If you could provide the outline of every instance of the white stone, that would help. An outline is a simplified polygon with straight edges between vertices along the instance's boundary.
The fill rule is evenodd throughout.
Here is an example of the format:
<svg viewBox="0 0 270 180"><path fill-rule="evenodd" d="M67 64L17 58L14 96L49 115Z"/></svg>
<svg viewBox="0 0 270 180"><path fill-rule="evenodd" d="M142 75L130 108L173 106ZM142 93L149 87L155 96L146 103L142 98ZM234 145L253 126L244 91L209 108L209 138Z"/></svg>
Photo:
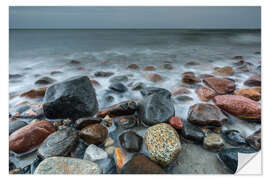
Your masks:
<svg viewBox="0 0 270 180"><path fill-rule="evenodd" d="M88 146L85 152L84 157L83 159L93 161L93 162L100 161L104 159L108 158L108 156L107 152L106 152L102 149L93 144L92 144Z"/></svg>

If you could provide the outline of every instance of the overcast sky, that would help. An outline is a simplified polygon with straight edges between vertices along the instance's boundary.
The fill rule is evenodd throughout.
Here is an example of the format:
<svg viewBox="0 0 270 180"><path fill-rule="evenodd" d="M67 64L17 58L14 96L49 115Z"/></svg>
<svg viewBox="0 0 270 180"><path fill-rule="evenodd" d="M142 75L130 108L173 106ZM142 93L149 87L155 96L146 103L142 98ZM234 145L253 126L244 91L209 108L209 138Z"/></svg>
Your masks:
<svg viewBox="0 0 270 180"><path fill-rule="evenodd" d="M260 7L78 7L80 6L74 7L27 7L28 6L22 7L17 6L9 8L9 25L11 29L18 28L199 28L203 29L230 28L240 28L249 29L260 28L261 24L261 12Z"/></svg>

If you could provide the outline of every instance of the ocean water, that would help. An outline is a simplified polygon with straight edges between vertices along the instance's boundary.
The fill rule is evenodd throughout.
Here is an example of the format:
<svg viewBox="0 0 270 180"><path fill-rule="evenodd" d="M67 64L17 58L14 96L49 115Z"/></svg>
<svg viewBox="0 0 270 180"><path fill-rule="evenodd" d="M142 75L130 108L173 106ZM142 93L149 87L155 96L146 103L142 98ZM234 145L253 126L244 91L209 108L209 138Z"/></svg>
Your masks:
<svg viewBox="0 0 270 180"><path fill-rule="evenodd" d="M24 77L17 80L10 80L9 87L10 96L16 95L28 90L38 87L34 82L44 76L49 76L57 81L61 81L73 76L80 75L86 75L91 79L97 80L101 85L100 87L95 87L100 109L125 100L142 98L139 91L132 91L129 85L139 82L143 82L148 86L152 86L165 88L171 91L179 87L184 86L181 82L181 73L189 71L193 71L196 75L205 74L213 72L215 67L232 66L236 73L228 78L237 79L236 84L237 88L245 87L242 82L255 73L260 73L259 65L261 57L259 53L255 53L261 51L261 33L257 30L60 30L10 30L9 74L22 74ZM208 151L197 145L189 144L184 144L183 156L178 158L180 164L172 166L168 172L173 173L228 173L225 167L216 160L215 153ZM129 79L125 84L130 90L122 95L114 95L114 101L109 103L104 100L107 91L110 84L109 79L112 77L102 78L98 78L93 75L97 71L109 71L114 72L114 75L127 75ZM248 136L260 127L260 124L246 122L230 116L230 122L224 125L222 129L236 129L240 131L244 137ZM188 87L192 93L188 95L194 100L191 102L181 102L175 101L176 115L186 120L189 106L201 102L196 95L194 87ZM164 82L156 83L149 81L144 77L150 72L141 70L146 65L153 65L157 68L154 72L159 74L164 78ZM234 56L243 56L245 61L251 63L249 72L240 72L233 64L235 61ZM35 101L16 96L10 99L9 104L10 110L15 105L23 101ZM135 64L141 66L140 70L130 70L126 68L129 64ZM173 67L172 71L160 68L165 63L170 63ZM188 61L195 61L201 64L196 66L184 66ZM79 60L81 63L77 65L72 65L68 62L72 60ZM61 71L62 73L54 75L49 74L53 71ZM140 129L138 133L143 135L145 131ZM185 164L180 165L183 160ZM188 158L191 153L193 156Z"/></svg>

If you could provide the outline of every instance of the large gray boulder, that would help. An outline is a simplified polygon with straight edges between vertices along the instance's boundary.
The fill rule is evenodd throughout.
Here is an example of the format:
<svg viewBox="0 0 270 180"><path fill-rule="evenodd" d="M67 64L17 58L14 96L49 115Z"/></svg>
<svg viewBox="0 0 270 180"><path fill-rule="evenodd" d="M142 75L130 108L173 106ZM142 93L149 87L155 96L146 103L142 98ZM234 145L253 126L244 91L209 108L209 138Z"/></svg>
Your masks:
<svg viewBox="0 0 270 180"><path fill-rule="evenodd" d="M139 103L138 114L140 120L146 125L151 126L160 123L168 122L168 121L171 117L175 115L175 109L173 103L171 99L171 94L168 90L160 88L155 88L151 87L142 90L141 93L144 97L142 101Z"/></svg>
<svg viewBox="0 0 270 180"><path fill-rule="evenodd" d="M98 103L96 97L95 89L94 89L90 80L87 76L80 76L78 77L74 77L65 81L51 85L46 91L43 104L43 108L45 116L50 119L70 118L74 120L83 117L92 116L97 112L98 108Z"/></svg>

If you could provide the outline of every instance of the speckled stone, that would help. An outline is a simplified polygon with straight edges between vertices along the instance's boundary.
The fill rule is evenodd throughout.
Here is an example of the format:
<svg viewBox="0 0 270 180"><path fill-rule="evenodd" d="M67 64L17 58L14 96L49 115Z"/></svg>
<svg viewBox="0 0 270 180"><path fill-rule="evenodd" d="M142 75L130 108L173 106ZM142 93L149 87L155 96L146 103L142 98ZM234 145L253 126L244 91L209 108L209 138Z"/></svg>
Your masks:
<svg viewBox="0 0 270 180"><path fill-rule="evenodd" d="M68 127L57 131L49 136L42 144L39 149L38 152L41 157L46 158L54 156L66 156L74 149L72 149L76 143L78 139L78 134L74 128L72 128Z"/></svg>
<svg viewBox="0 0 270 180"><path fill-rule="evenodd" d="M34 173L35 174L101 174L102 170L97 164L90 161L75 158L63 157L51 157L42 161L36 169Z"/></svg>
<svg viewBox="0 0 270 180"><path fill-rule="evenodd" d="M220 135L215 133L210 133L209 135L204 138L203 144L204 148L212 150L215 149L222 149L224 146L224 142Z"/></svg>
<svg viewBox="0 0 270 180"><path fill-rule="evenodd" d="M172 127L168 124L164 123L161 123L150 127L146 130L144 138L144 142L149 153L151 159L159 164L164 167L168 165L176 159L181 150L181 143L178 135L174 128Z"/></svg>

